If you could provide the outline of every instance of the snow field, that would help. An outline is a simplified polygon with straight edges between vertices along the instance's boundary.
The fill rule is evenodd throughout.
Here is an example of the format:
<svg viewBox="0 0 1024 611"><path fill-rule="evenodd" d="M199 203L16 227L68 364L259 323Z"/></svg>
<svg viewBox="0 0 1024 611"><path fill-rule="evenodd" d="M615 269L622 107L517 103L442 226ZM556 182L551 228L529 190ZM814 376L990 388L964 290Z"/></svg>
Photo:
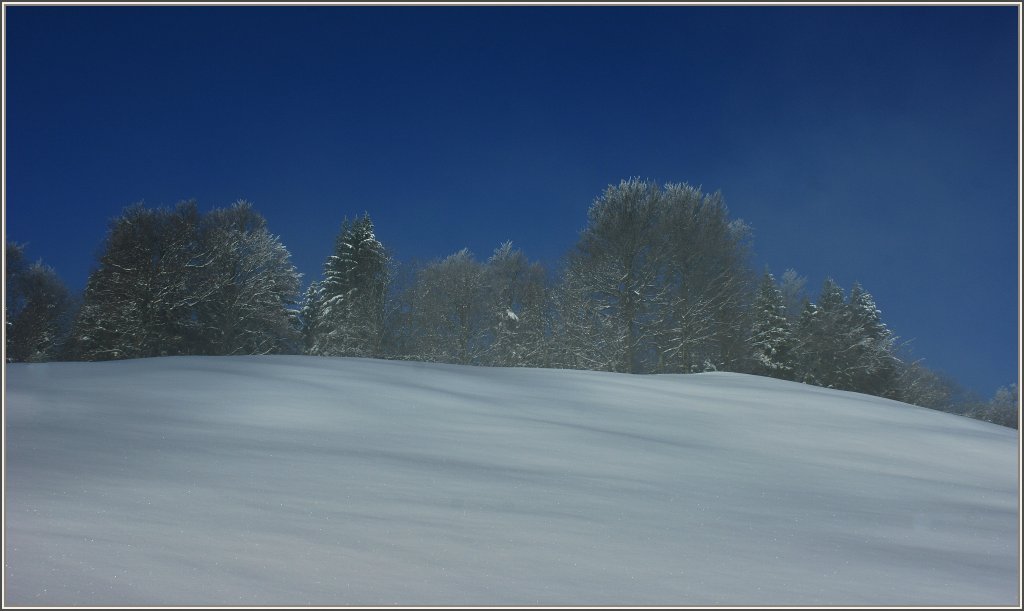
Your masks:
<svg viewBox="0 0 1024 611"><path fill-rule="evenodd" d="M5 603L13 605L1010 605L1019 604L1018 435L1011 429L873 397L739 374L637 376L583 371L483 368L409 362L291 356L179 357L113 362L6 365Z"/></svg>

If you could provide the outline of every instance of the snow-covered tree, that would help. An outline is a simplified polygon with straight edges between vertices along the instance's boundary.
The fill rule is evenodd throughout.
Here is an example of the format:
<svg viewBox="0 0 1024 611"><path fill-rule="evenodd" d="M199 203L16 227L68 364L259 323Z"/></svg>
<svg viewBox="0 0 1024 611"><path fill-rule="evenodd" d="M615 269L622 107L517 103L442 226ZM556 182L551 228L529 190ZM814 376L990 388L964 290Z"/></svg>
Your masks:
<svg viewBox="0 0 1024 611"><path fill-rule="evenodd" d="M873 298L859 283L854 283L848 298L846 327L844 330L846 343L842 360L849 373L849 389L879 396L885 396L892 390L897 374L898 359L895 355L895 345L896 339L881 319L881 312L877 307Z"/></svg>
<svg viewBox="0 0 1024 611"><path fill-rule="evenodd" d="M958 386L949 376L933 371L925 366L919 361L913 361L907 359L901 361L897 366L897 371L888 396L896 400L933 409L954 413L958 413L956 406L956 400L960 390Z"/></svg>
<svg viewBox="0 0 1024 611"><path fill-rule="evenodd" d="M392 275L391 259L383 245L375 236L373 223L368 213L351 220L345 219L336 239L334 252L325 262L323 279L311 292L307 292L306 321L311 354L342 356L380 356L383 336L386 299Z"/></svg>
<svg viewBox="0 0 1024 611"><path fill-rule="evenodd" d="M491 313L491 326L489 342L484 357L484 363L500 366L541 366L545 364L545 311L546 307L545 272L539 264L529 262L521 250L513 248L512 242L505 242L496 249L486 265L485 280L487 287L488 307Z"/></svg>
<svg viewBox="0 0 1024 611"><path fill-rule="evenodd" d="M898 372L898 360L895 355L895 338L882 322L873 298L858 283L852 288L849 299L845 300L842 288L830 278L825 280L818 305L808 303L800 319L797 344L799 353L798 380L827 387L883 395L893 391Z"/></svg>
<svg viewBox="0 0 1024 611"><path fill-rule="evenodd" d="M730 220L723 198L717 193L706 195L699 189L685 184L666 184L663 189L653 182L634 179L607 188L588 210L588 223L566 265L557 301L561 303L558 328L563 334L563 350L576 351L578 363L594 362L600 368L630 372L687 372L723 368L742 371L746 363L751 284L746 246L749 230L742 221ZM564 309L582 307L583 313Z"/></svg>
<svg viewBox="0 0 1024 611"><path fill-rule="evenodd" d="M588 212L588 221L571 256L562 282L587 299L581 304L589 310L581 315L569 312L564 316L566 336L564 340L582 355L591 354L583 360L598 356L593 349L593 332L603 335L598 342L607 360L599 367L622 372L643 371L643 361L652 331L651 320L654 306L661 301L664 288L659 282L666 256L665 241L659 233L661 217L662 196L657 184L633 178L608 187L593 203Z"/></svg>
<svg viewBox="0 0 1024 611"><path fill-rule="evenodd" d="M412 327L409 348L411 355L421 360L465 364L478 364L486 352L491 321L487 295L486 269L468 249L463 249L441 260L432 262L418 272L408 300L410 310L409 323Z"/></svg>
<svg viewBox="0 0 1024 611"><path fill-rule="evenodd" d="M807 278L798 274L794 269L789 268L782 275L779 282L779 289L781 293L785 309L785 314L788 321L795 324L799 318L803 309L804 303L808 298L806 292L806 286Z"/></svg>
<svg viewBox="0 0 1024 611"><path fill-rule="evenodd" d="M751 348L756 371L774 377L790 380L793 374L792 351L792 336L788 320L785 315L785 306L782 293L776 284L774 276L766 270L753 303L753 317L751 341Z"/></svg>
<svg viewBox="0 0 1024 611"><path fill-rule="evenodd" d="M658 371L687 372L717 369L740 371L745 369L748 355L749 307L754 279L748 265L749 227L739 219L731 220L721 193L704 194L699 188L684 184L666 184L663 197L664 203L659 233L664 244L666 267L657 275L661 288L656 293L663 304L655 325L659 358Z"/></svg>
<svg viewBox="0 0 1024 611"><path fill-rule="evenodd" d="M6 349L10 353L10 344L11 328L14 316L25 307L25 299L20 280L27 268L24 251L24 246L16 243L6 242L4 259L5 269L4 310Z"/></svg>
<svg viewBox="0 0 1024 611"><path fill-rule="evenodd" d="M552 289L551 338L548 359L552 366L560 368L607 371L613 371L620 362L621 341L618 322L603 308L598 307L594 299L588 273L581 269L587 263L578 259L570 259L557 285Z"/></svg>
<svg viewBox="0 0 1024 611"><path fill-rule="evenodd" d="M269 233L265 219L247 201L240 201L228 208L215 209L203 217L200 228L201 249L204 259L195 281L202 286L203 299L196 306L203 352L220 355L289 352L298 339L293 319L296 313L292 309L297 300L301 275L290 262L290 254L278 237Z"/></svg>
<svg viewBox="0 0 1024 611"><path fill-rule="evenodd" d="M64 345L69 333L74 303L73 297L54 270L40 261L25 266L23 247L9 242L6 246L5 320L6 358L12 362L28 361L32 362L52 360L63 356Z"/></svg>
<svg viewBox="0 0 1024 611"><path fill-rule="evenodd" d="M1019 388L1015 383L1009 386L999 388L991 400L980 409L970 412L971 416L979 419L1017 429L1019 424L1020 405Z"/></svg>
<svg viewBox="0 0 1024 611"><path fill-rule="evenodd" d="M386 300L381 355L386 358L409 359L420 359L418 352L419 335L416 330L414 306L416 301L417 281L424 266L419 262L415 260L403 263L394 262L392 275Z"/></svg>
<svg viewBox="0 0 1024 611"><path fill-rule="evenodd" d="M18 283L18 277L27 269L27 263L25 259L25 245L6 241L4 258L5 272L5 287L4 291L5 301L5 314L15 311L23 306L23 300ZM10 321L9 316L4 319Z"/></svg>
<svg viewBox="0 0 1024 611"><path fill-rule="evenodd" d="M130 206L112 222L96 268L89 277L73 335L75 349L79 357L89 360L192 354L244 354L289 351L297 339L297 330L288 306L295 302L300 281L286 248L267 229L265 220L246 201L202 215L194 202L185 202L173 208L147 208L140 204Z"/></svg>
<svg viewBox="0 0 1024 611"><path fill-rule="evenodd" d="M826 278L817 304L806 302L798 323L798 345L799 355L798 379L811 384L833 388L845 388L849 382L847 374L840 361L843 345L844 321L846 317L845 298L842 288L831 278Z"/></svg>
<svg viewBox="0 0 1024 611"><path fill-rule="evenodd" d="M88 279L80 312L75 324L74 339L78 355L87 360L97 360L183 354L192 352L200 330L194 309L207 295L203 292L211 288L196 283L196 271L206 260L200 249L197 230L201 216L194 202L185 202L172 209L164 208L150 209L138 204L128 207L121 216L112 221L99 258L99 264Z"/></svg>
<svg viewBox="0 0 1024 611"><path fill-rule="evenodd" d="M321 317L323 297L322 281L313 281L303 294L300 311L301 331L303 343L303 352L307 354L315 354L314 349L317 342L317 332L316 323Z"/></svg>

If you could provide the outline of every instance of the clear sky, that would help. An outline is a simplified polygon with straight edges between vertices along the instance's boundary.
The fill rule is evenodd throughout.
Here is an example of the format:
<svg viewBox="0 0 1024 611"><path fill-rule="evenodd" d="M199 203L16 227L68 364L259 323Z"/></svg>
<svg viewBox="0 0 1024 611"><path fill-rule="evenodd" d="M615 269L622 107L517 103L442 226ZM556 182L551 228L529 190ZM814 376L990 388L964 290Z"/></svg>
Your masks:
<svg viewBox="0 0 1024 611"><path fill-rule="evenodd" d="M780 274L789 266L806 276L814 295L829 274L847 289L858 280L874 295L887 323L926 363L986 396L1017 379L1019 366L1018 9L1012 6L826 7L394 7L7 7L6 15L6 238L28 244L28 256L50 263L74 290L83 288L110 219L134 201L158 206L195 198L204 210L248 198L282 238L307 282L318 277L343 217L370 211L379 237L403 261L444 256L466 246L483 259L502 241L509 240L552 267L574 242L590 204L606 185L634 176L721 190L733 214L754 226L755 266Z"/></svg>

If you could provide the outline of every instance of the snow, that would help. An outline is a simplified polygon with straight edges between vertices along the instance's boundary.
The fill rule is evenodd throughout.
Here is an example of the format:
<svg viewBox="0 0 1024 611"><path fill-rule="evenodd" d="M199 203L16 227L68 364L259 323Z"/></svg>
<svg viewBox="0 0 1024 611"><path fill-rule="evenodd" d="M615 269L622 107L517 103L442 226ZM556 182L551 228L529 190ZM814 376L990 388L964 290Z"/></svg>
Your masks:
<svg viewBox="0 0 1024 611"><path fill-rule="evenodd" d="M579 371L485 368L362 359L267 356L259 357L178 357L99 363L6 365L5 605L922 605L1019 605L1018 436L1012 429L867 396L733 373L643 376Z"/></svg>

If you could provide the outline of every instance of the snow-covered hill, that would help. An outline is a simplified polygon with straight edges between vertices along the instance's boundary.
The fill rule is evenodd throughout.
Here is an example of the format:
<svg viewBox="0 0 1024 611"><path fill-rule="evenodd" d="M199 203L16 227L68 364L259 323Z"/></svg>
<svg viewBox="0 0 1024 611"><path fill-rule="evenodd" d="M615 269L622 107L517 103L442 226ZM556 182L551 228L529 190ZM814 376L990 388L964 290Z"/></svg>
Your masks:
<svg viewBox="0 0 1024 611"><path fill-rule="evenodd" d="M5 599L7 605L620 605L1018 605L1018 436L1008 428L866 396L737 374L640 376L578 371L478 368L404 362L281 356L277 357L183 357L100 363L7 365Z"/></svg>

